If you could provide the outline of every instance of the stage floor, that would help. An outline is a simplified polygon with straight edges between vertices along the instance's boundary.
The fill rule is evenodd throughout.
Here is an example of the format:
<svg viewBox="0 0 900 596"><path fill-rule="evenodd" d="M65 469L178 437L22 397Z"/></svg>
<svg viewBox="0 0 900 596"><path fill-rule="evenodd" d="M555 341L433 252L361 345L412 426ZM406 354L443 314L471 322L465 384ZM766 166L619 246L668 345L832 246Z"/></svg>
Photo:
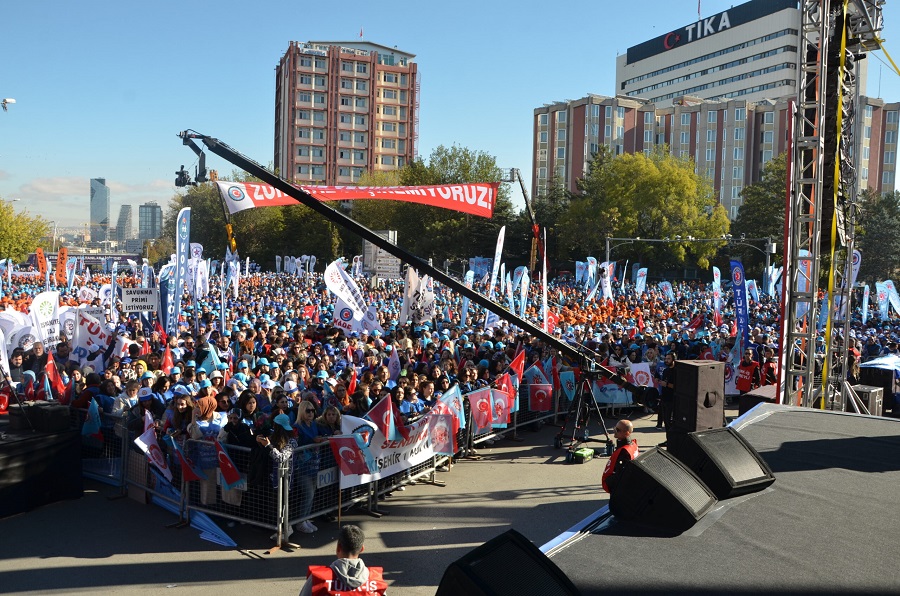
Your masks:
<svg viewBox="0 0 900 596"><path fill-rule="evenodd" d="M724 501L689 531L679 536L655 536L615 521L605 507L572 529L570 542L562 542L566 534L542 547L584 594L638 593L896 593L900 590L900 420L762 404L732 424L758 450L777 476L774 485L762 492ZM578 532L591 525L598 527L590 533Z"/></svg>

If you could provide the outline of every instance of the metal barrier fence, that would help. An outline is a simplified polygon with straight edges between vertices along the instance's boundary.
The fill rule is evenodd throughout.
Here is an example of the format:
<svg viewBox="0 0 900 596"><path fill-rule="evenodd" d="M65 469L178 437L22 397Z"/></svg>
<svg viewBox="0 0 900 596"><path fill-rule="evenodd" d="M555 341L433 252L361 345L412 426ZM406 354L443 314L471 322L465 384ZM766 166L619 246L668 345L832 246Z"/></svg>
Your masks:
<svg viewBox="0 0 900 596"><path fill-rule="evenodd" d="M128 435L125 415L100 413L101 425L100 434L96 436L82 436L82 444L81 451L83 476L103 482L119 488L125 488L125 476ZM70 408L71 428L81 431L87 416L87 409Z"/></svg>

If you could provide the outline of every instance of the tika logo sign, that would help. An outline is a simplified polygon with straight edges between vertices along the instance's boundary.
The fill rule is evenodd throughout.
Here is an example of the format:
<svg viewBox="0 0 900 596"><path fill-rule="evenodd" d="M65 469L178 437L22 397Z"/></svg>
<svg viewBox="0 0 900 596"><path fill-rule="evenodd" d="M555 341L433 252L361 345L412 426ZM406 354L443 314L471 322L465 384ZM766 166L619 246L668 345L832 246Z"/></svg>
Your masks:
<svg viewBox="0 0 900 596"><path fill-rule="evenodd" d="M695 41L730 28L731 26L728 13L727 11L699 21L684 28L683 32L675 31L668 34L663 38L663 45L665 50L670 50L680 45L683 40L686 43Z"/></svg>

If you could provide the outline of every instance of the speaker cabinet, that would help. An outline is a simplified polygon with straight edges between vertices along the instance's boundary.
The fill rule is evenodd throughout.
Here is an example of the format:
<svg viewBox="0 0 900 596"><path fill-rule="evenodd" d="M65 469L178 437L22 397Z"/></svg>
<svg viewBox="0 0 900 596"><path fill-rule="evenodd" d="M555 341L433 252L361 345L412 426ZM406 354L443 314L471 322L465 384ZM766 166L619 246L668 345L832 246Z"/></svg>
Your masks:
<svg viewBox="0 0 900 596"><path fill-rule="evenodd" d="M776 385L765 385L744 394L739 397L739 415L742 415L760 403L775 403L776 399Z"/></svg>
<svg viewBox="0 0 900 596"><path fill-rule="evenodd" d="M883 388L879 386L856 385L852 387L871 415L876 416L882 416L883 410ZM850 403L851 399L847 399L845 403L844 411L850 412L854 412L853 407Z"/></svg>
<svg viewBox="0 0 900 596"><path fill-rule="evenodd" d="M775 478L770 468L749 443L737 431L730 427L690 433L685 440L669 446L669 452L696 474L713 493L720 500L762 490L772 484Z"/></svg>
<svg viewBox="0 0 900 596"><path fill-rule="evenodd" d="M864 385L880 387L883 389L883 411L891 410L896 417L898 413L894 407L894 394L898 389L894 370L862 366L860 368L860 383Z"/></svg>
<svg viewBox="0 0 900 596"><path fill-rule="evenodd" d="M672 428L677 431L690 432L722 427L724 423L725 375L724 363L707 360L687 360L675 362L675 383Z"/></svg>
<svg viewBox="0 0 900 596"><path fill-rule="evenodd" d="M475 549L448 566L437 589L436 596L456 596L464 594L468 596L561 596L578 595L579 591L563 572L529 540L514 530L509 530Z"/></svg>
<svg viewBox="0 0 900 596"><path fill-rule="evenodd" d="M621 471L622 477L611 494L609 503L610 511L619 519L657 528L680 532L687 530L706 514L717 502L713 493L695 474L671 454L655 448L641 454Z"/></svg>

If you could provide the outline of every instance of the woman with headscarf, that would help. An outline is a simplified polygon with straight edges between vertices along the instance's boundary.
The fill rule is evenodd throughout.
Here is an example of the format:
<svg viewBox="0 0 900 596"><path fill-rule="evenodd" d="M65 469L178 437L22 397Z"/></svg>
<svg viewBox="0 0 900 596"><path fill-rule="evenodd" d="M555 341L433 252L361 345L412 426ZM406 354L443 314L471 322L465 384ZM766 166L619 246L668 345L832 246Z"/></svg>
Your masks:
<svg viewBox="0 0 900 596"><path fill-rule="evenodd" d="M212 397L207 396L196 399L195 406L192 411L193 420L187 427L188 436L193 440L192 445L194 463L205 472L206 479L200 481L200 502L205 505L215 503L216 499L216 468L218 468L218 457L214 443L218 438L227 422L227 414L223 412L217 412L217 401Z"/></svg>

